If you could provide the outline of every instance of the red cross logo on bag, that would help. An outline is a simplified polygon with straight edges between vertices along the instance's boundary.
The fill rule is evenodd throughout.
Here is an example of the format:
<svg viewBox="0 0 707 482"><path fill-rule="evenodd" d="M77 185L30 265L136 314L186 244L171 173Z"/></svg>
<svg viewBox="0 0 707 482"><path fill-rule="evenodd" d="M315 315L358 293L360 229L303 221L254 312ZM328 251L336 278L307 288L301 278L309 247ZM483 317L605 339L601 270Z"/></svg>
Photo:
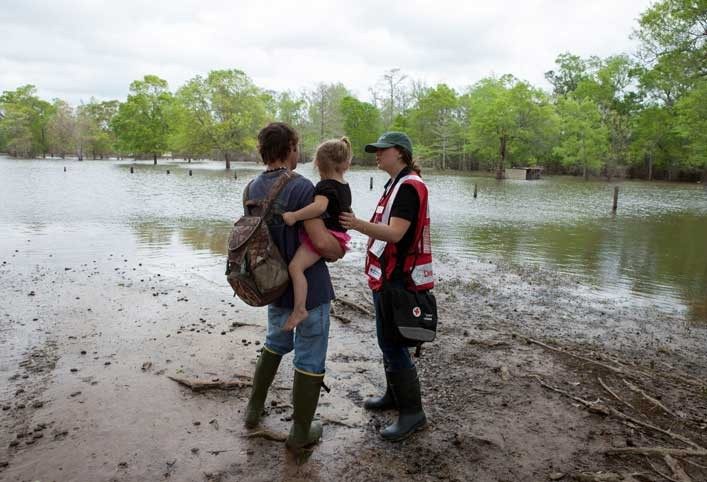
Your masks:
<svg viewBox="0 0 707 482"><path fill-rule="evenodd" d="M420 317L422 313L420 308L421 307L417 306L413 308L412 313L415 318Z"/></svg>

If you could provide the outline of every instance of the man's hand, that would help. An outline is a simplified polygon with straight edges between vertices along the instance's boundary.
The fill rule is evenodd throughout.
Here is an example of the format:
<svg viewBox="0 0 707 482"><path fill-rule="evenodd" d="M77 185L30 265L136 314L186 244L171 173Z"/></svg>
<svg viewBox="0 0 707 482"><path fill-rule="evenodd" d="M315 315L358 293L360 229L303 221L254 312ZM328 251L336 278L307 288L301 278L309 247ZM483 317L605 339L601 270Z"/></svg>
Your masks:
<svg viewBox="0 0 707 482"><path fill-rule="evenodd" d="M294 213L292 212L286 212L282 214L282 218L285 223L289 226L294 226L292 225L296 224L297 220Z"/></svg>
<svg viewBox="0 0 707 482"><path fill-rule="evenodd" d="M318 252L328 261L335 261L343 257L344 251L338 241L329 232L320 218L310 219L304 221L304 228L312 243Z"/></svg>

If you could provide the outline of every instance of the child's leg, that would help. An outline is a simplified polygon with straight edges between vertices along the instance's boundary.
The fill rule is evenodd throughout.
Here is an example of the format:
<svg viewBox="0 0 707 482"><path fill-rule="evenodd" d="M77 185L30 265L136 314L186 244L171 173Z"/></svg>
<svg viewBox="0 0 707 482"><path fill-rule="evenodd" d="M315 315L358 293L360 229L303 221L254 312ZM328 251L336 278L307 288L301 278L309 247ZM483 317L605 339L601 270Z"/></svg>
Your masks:
<svg viewBox="0 0 707 482"><path fill-rule="evenodd" d="M288 267L293 286L294 300L294 308L283 329L287 331L292 330L308 316L306 308L306 303L308 287L304 271L318 261L320 258L319 254L315 253L302 243L297 250Z"/></svg>

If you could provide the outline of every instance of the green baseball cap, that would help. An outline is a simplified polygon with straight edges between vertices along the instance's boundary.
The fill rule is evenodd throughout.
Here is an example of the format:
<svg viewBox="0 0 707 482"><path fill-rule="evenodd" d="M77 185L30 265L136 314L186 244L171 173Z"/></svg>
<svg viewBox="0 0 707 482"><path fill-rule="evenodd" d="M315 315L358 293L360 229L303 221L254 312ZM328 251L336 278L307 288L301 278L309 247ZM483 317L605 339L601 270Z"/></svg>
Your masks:
<svg viewBox="0 0 707 482"><path fill-rule="evenodd" d="M378 149L384 149L397 146L407 150L412 156L412 143L409 137L404 132L387 132L382 134L375 143L368 144L364 147L366 152L373 153Z"/></svg>

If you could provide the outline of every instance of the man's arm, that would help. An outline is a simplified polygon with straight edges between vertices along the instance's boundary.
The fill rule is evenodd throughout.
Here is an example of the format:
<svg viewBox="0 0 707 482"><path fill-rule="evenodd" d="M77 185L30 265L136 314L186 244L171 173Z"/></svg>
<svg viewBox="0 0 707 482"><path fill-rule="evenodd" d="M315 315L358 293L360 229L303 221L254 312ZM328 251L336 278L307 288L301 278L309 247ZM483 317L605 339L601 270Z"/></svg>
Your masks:
<svg viewBox="0 0 707 482"><path fill-rule="evenodd" d="M316 218L303 221L305 230L317 251L326 259L330 261L334 261L343 257L344 251L339 243L329 232L326 228L322 219Z"/></svg>

